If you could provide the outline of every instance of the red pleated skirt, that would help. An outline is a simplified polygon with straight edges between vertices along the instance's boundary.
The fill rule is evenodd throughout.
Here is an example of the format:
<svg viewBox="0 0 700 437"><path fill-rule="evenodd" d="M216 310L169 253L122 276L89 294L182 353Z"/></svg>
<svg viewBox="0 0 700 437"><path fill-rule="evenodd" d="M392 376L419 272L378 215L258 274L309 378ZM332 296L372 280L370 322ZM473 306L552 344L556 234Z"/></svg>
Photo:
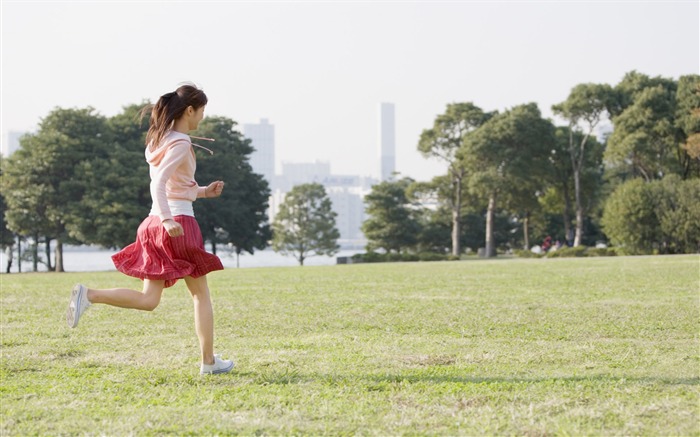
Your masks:
<svg viewBox="0 0 700 437"><path fill-rule="evenodd" d="M115 267L124 274L141 279L158 280L164 280L166 288L175 284L179 279L189 276L196 278L216 270L223 270L223 265L217 256L205 251L203 240L199 226L194 217L180 215L173 218L183 227L184 235L179 237L170 237L161 222L159 216L150 216L145 219L138 228L136 241L112 256Z"/></svg>

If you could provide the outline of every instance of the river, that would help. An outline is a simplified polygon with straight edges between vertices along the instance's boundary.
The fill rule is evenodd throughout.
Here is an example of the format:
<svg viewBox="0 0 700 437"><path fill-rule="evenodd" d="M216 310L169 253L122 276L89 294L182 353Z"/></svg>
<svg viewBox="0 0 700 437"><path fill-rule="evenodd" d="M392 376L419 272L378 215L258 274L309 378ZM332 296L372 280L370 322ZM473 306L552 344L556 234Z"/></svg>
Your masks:
<svg viewBox="0 0 700 437"><path fill-rule="evenodd" d="M64 251L64 269L68 272L103 271L116 271L110 256L117 251L83 246L65 246ZM242 268L273 267L286 267L299 265L294 257L281 255L269 249L261 251L256 251L254 255L246 253L240 255L237 265L236 255L220 249L217 254L220 258L225 268L234 268L238 265ZM342 250L332 257L322 256L314 256L305 260L305 266L332 265L337 263L337 257L344 257L363 252L362 250ZM0 268L3 274L6 269L6 253L0 253ZM23 261L22 266L22 272L32 272L32 261ZM15 258L10 272L17 272L17 262ZM39 264L39 271L46 271L47 267L43 264ZM45 257L42 251L40 256ZM16 250L13 255L16 257Z"/></svg>

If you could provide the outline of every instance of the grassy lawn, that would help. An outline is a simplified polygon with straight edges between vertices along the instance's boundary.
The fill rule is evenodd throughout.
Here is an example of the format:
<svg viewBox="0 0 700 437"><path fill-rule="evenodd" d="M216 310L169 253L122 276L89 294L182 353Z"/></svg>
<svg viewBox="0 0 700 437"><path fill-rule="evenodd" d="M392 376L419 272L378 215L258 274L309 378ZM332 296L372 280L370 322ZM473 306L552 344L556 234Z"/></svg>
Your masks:
<svg viewBox="0 0 700 437"><path fill-rule="evenodd" d="M231 375L199 376L198 342L194 333L192 303L183 281L165 292L161 305L151 313L94 305L73 331L66 327L64 314L72 284L80 281L93 287L140 286L140 282L116 273L2 275L1 435L89 434L96 435L159 434L467 435L482 434L556 435L700 435L700 257L694 256L471 261L228 270L208 276L215 306L216 351L234 359L238 366Z"/></svg>

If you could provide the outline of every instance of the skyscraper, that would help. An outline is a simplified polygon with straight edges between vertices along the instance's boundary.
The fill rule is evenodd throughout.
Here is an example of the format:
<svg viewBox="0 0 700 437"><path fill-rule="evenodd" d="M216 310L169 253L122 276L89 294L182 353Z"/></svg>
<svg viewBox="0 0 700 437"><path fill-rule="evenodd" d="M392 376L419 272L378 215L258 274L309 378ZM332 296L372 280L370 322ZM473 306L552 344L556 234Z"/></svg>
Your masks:
<svg viewBox="0 0 700 437"><path fill-rule="evenodd" d="M275 175L275 154L274 125L268 123L268 119L261 119L259 124L243 124L243 134L252 141L252 145L255 150L251 155L250 163L255 173L262 174L267 181L271 183Z"/></svg>
<svg viewBox="0 0 700 437"><path fill-rule="evenodd" d="M380 167L380 177L382 181L389 180L395 170L395 112L393 103L380 103L379 113L380 129L379 135Z"/></svg>
<svg viewBox="0 0 700 437"><path fill-rule="evenodd" d="M14 153L19 147L19 141L22 136L26 134L26 132L10 131L7 134L6 139L0 145L0 152L3 157L8 157Z"/></svg>

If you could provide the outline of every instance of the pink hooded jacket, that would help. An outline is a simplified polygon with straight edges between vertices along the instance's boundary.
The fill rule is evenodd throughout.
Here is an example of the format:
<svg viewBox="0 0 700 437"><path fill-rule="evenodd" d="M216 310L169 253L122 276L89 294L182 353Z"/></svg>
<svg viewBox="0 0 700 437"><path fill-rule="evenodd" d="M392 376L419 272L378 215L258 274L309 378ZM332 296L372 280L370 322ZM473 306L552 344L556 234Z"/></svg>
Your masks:
<svg viewBox="0 0 700 437"><path fill-rule="evenodd" d="M190 137L182 133L171 131L161 140L160 146L153 151L147 146L145 154L149 167L151 181L150 186L150 191L153 203L153 209L162 221L173 218L167 200L180 200L193 201L200 197L206 197L205 191L206 187L199 186L194 179L196 167L196 160Z"/></svg>

